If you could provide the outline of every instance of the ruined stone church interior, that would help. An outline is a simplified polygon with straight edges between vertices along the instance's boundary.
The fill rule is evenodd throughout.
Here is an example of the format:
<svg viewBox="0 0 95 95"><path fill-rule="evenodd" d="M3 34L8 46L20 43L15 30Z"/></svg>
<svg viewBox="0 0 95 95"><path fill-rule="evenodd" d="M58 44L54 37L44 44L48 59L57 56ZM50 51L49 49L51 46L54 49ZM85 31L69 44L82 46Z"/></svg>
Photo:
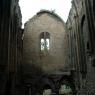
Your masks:
<svg viewBox="0 0 95 95"><path fill-rule="evenodd" d="M22 26L22 17L21 8L19 5L19 1L21 0L0 0L0 95L95 95L95 0L72 0L71 4L72 4L71 8L69 12L68 17L66 22L54 11L52 11L44 9L39 11L33 16L25 22L24 27L23 29Z"/></svg>

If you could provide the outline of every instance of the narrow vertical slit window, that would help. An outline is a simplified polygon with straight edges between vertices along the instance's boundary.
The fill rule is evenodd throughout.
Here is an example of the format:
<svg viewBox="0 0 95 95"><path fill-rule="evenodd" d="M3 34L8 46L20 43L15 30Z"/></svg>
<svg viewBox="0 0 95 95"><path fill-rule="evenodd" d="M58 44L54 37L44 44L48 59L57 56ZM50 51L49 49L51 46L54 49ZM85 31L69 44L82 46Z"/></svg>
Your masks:
<svg viewBox="0 0 95 95"><path fill-rule="evenodd" d="M50 48L50 46L49 39L46 39L46 45L48 51Z"/></svg>
<svg viewBox="0 0 95 95"><path fill-rule="evenodd" d="M47 32L42 32L41 35L40 42L41 46L39 47L41 47L41 51L48 51L50 48L50 34Z"/></svg>
<svg viewBox="0 0 95 95"><path fill-rule="evenodd" d="M41 42L41 50L44 50L45 48L45 41L42 37Z"/></svg>

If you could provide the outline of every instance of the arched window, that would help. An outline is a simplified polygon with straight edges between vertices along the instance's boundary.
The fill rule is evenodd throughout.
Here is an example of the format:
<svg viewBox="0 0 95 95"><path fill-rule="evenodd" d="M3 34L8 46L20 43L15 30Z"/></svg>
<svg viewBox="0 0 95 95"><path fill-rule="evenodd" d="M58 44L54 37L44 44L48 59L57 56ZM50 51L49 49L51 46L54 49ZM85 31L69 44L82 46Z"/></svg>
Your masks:
<svg viewBox="0 0 95 95"><path fill-rule="evenodd" d="M41 51L46 51L50 49L50 34L47 32L42 32L40 36L40 45Z"/></svg>

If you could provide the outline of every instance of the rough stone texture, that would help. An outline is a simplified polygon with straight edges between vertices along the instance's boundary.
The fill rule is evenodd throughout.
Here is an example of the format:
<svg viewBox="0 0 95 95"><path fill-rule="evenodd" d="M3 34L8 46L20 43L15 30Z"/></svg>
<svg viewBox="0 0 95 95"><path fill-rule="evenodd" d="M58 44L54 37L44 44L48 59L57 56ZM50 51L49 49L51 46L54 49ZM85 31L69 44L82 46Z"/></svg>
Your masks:
<svg viewBox="0 0 95 95"><path fill-rule="evenodd" d="M14 95L15 91L16 84L15 80L16 82L17 73L19 65L17 64L20 64L22 59L22 52L21 50L22 46L22 42L21 35L22 37L21 22L21 15L20 8L18 4L18 0L0 0L0 95L5 95L9 94L10 95Z"/></svg>
<svg viewBox="0 0 95 95"><path fill-rule="evenodd" d="M72 1L72 5L66 25L65 24L55 13L47 11L42 11L38 13L25 24L25 30L21 29L21 14L20 9L18 3L19 0L1 0L0 3L0 95L21 95L21 94L25 95L29 94L30 95L36 95L40 94L42 95L43 90L49 87L52 89L52 93L58 95L59 95L59 90L62 84L64 83L68 85L68 83L73 91L73 95L77 94L78 95L95 95L95 0L74 0ZM49 32L50 34L50 50L47 52L42 53L40 50L40 34L43 32ZM23 47L22 46L22 36L23 30L24 32L24 43ZM23 63L22 60L22 53L23 52ZM24 46L23 50L22 49Z"/></svg>
<svg viewBox="0 0 95 95"><path fill-rule="evenodd" d="M95 27L94 22L95 24L94 13L94 7L93 9L94 4L93 0L73 0L72 3L72 8L71 8L67 22L68 31L69 39L69 55L70 57L69 62L73 68L75 76L75 82L77 93L79 95L85 95L89 94L90 95L94 95L95 93L95 80L94 82L95 76L95 66L94 68L95 60L94 62L95 58L95 35L94 30L95 32Z"/></svg>
<svg viewBox="0 0 95 95"><path fill-rule="evenodd" d="M66 29L64 22L58 17L53 14L55 13L46 12L42 12L44 13L40 13L35 16L31 19L25 24L24 38L23 51L23 60L24 58L23 62L26 64L35 64L41 67L42 69L43 70L48 73L54 73L61 72L62 70L64 71L68 69L69 69L67 61L67 57L68 47L67 49L68 43ZM40 50L40 35L42 32L46 32L50 33L50 50L46 53L42 53Z"/></svg>
<svg viewBox="0 0 95 95"><path fill-rule="evenodd" d="M48 10L43 10L41 11L27 22L26 22L25 26L23 44L23 61L22 72L23 70L22 78L24 81L25 86L26 84L26 90L27 88L30 89L33 95L34 94L40 94L42 95L44 88L45 90L47 86L51 88L52 90L52 94L56 93L54 94L58 95L59 94L59 90L63 82L70 83L70 84L74 94L75 92L75 91L73 79L71 73L72 68L71 68L69 63L68 60L68 38L66 26L65 24L58 15L53 12L47 11ZM43 32L48 32L50 35L50 49L47 51L42 52L40 49L40 34ZM27 83L28 85L29 83L29 88L28 87Z"/></svg>
<svg viewBox="0 0 95 95"><path fill-rule="evenodd" d="M68 39L67 30L65 24L58 15L53 12L47 11L48 10L43 10L39 12L25 24L24 36L23 43L23 59L22 70L23 74L22 75L22 79L27 88L30 89L33 95L37 93L42 95L44 89L46 89L46 87L50 87L52 90L52 94L56 94L57 95L59 94L59 90L63 82L68 83L70 84L74 94L75 94L75 88L73 80L71 73L72 68L68 62ZM43 32L48 32L50 35L50 48L48 51L42 52L40 49L40 34ZM28 88L28 84L29 84L29 88Z"/></svg>

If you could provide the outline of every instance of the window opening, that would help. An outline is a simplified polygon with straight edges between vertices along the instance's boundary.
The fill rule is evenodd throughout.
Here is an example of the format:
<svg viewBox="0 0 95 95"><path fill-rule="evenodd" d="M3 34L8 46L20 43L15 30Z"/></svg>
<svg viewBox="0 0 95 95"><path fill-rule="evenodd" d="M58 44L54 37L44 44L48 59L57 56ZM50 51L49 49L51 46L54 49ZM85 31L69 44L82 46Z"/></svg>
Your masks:
<svg viewBox="0 0 95 95"><path fill-rule="evenodd" d="M41 51L46 51L50 49L50 34L48 32L45 32L41 33L41 41L40 39L41 43Z"/></svg>

